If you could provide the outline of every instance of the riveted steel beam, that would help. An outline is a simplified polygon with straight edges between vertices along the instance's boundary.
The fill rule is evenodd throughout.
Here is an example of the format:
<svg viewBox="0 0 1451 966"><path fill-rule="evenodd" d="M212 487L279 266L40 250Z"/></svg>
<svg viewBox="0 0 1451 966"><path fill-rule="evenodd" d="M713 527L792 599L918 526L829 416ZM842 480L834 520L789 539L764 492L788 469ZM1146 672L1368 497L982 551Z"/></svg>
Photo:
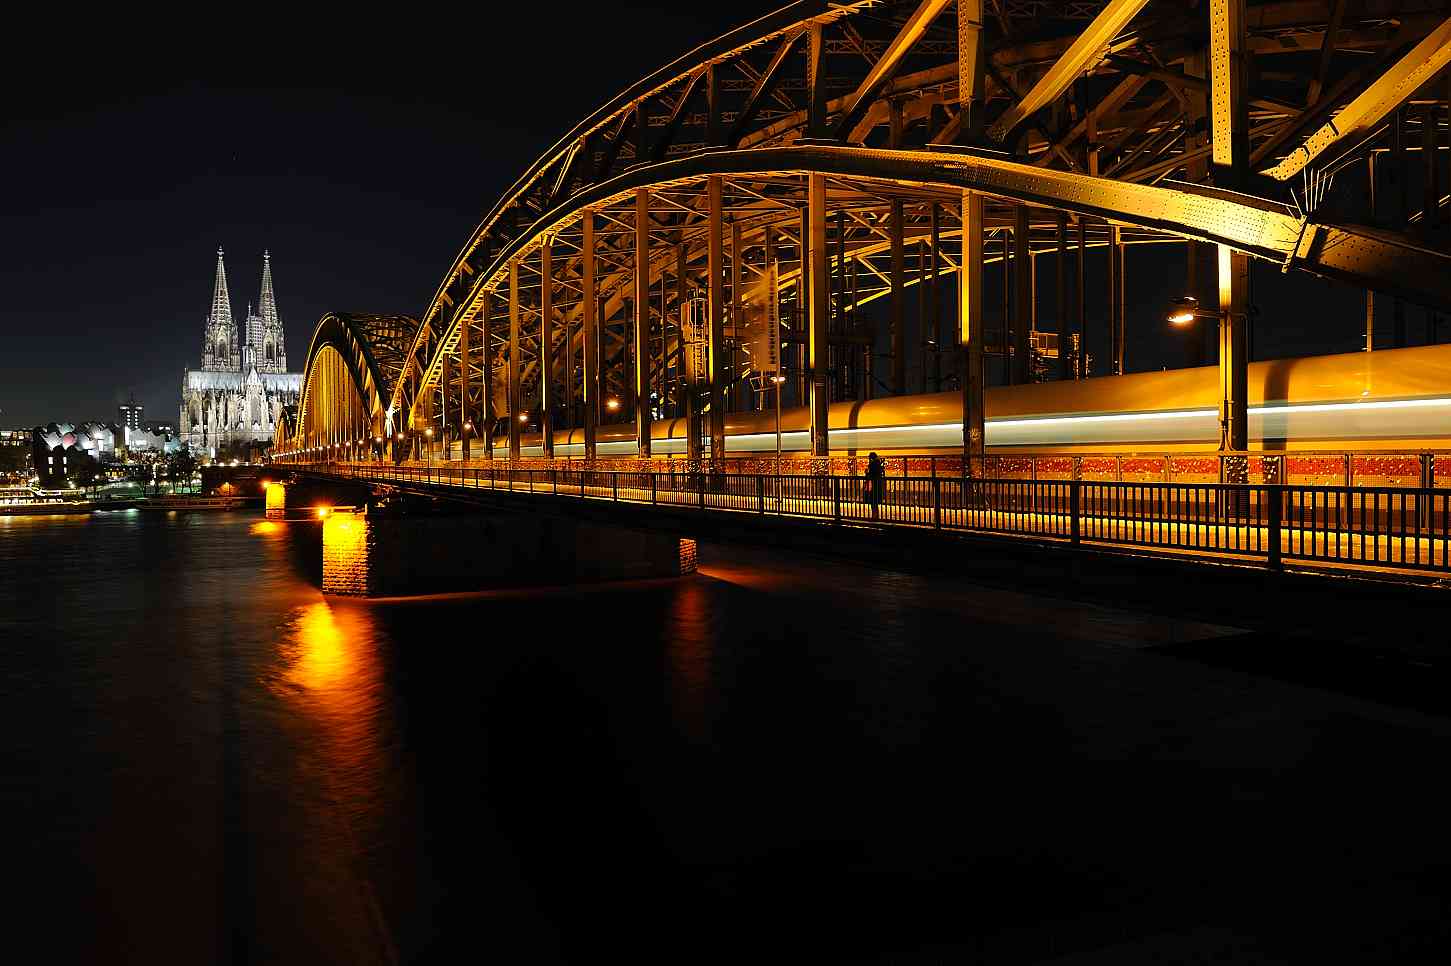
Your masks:
<svg viewBox="0 0 1451 966"><path fill-rule="evenodd" d="M1297 174L1321 154L1339 142L1353 142L1374 128L1390 113L1451 62L1451 17L1448 17L1390 68L1367 87L1331 120L1326 122L1280 162L1263 173L1282 182Z"/></svg>
<svg viewBox="0 0 1451 966"><path fill-rule="evenodd" d="M837 127L838 139L846 136L894 74L902 60L928 29L936 18L948 4L949 0L922 0L864 77L855 90L848 98Z"/></svg>
<svg viewBox="0 0 1451 966"><path fill-rule="evenodd" d="M1102 10L1030 90L988 128L988 136L998 142L1005 142L1016 126L1037 111L1061 96L1084 71L1105 56L1110 43L1146 4L1149 0L1109 0Z"/></svg>

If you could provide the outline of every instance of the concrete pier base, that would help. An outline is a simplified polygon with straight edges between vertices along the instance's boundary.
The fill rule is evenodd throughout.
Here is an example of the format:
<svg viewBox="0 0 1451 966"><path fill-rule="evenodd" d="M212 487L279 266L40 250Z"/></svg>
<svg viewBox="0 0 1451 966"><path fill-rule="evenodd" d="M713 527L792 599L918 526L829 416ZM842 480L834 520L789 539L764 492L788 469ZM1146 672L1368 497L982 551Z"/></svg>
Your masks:
<svg viewBox="0 0 1451 966"><path fill-rule="evenodd" d="M403 515L339 511L324 518L322 529L322 588L324 593L353 596L397 596L523 585L549 585L686 575L696 570L696 547L693 539L556 518L521 514Z"/></svg>
<svg viewBox="0 0 1451 966"><path fill-rule="evenodd" d="M284 519L286 512L286 486L280 482L272 481L265 486L265 498L266 518L271 519Z"/></svg>

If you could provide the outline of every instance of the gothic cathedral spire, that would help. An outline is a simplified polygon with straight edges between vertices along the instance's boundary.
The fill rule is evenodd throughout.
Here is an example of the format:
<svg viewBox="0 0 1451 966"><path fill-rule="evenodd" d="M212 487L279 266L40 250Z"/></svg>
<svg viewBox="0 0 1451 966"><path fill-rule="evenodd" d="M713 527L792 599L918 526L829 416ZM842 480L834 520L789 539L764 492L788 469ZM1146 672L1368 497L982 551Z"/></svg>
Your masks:
<svg viewBox="0 0 1451 966"><path fill-rule="evenodd" d="M236 371L240 363L237 345L237 332L231 309L222 248L218 246L216 271L211 312L206 320L203 359L203 369L214 371Z"/></svg>
<svg viewBox="0 0 1451 966"><path fill-rule="evenodd" d="M283 328L277 308L270 264L270 253L264 250L264 259L259 307L259 327L261 337L257 347L259 371L280 373L286 371L286 361Z"/></svg>

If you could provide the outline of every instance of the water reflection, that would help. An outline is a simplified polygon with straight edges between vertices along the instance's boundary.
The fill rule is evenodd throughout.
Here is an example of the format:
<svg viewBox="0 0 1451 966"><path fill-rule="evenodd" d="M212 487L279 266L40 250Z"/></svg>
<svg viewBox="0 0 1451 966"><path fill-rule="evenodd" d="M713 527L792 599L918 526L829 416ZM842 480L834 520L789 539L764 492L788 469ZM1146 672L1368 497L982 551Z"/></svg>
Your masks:
<svg viewBox="0 0 1451 966"><path fill-rule="evenodd" d="M699 580L688 580L681 583L672 599L669 624L674 632L667 642L667 655L672 704L677 721L692 738L704 738L708 732L710 707L712 702L712 675L714 655L714 639L718 632L712 611L713 596L704 582Z"/></svg>
<svg viewBox="0 0 1451 966"><path fill-rule="evenodd" d="M389 745L390 735L382 722L387 715L384 672L374 611L366 604L318 599L295 610L278 649L280 668L275 690L299 712L299 758L295 775L298 796L315 798L316 807L307 810L309 819L318 823L304 839L302 864L338 883L351 882L353 887L334 897L329 912L353 961L397 962L391 931L382 913L376 887L367 867L368 850L380 839L388 811L394 807L400 776Z"/></svg>

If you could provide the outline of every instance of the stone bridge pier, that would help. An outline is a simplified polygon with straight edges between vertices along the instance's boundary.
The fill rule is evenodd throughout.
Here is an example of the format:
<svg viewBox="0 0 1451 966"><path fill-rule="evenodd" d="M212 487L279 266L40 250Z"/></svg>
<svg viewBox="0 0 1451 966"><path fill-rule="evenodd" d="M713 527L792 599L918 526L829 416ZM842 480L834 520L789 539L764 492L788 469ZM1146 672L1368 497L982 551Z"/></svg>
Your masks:
<svg viewBox="0 0 1451 966"><path fill-rule="evenodd" d="M480 590L508 586L544 586L626 579L677 577L695 572L695 540L668 533L637 530L534 513L458 511L422 500L394 497L328 513L322 521L322 590L328 594L372 597Z"/></svg>

